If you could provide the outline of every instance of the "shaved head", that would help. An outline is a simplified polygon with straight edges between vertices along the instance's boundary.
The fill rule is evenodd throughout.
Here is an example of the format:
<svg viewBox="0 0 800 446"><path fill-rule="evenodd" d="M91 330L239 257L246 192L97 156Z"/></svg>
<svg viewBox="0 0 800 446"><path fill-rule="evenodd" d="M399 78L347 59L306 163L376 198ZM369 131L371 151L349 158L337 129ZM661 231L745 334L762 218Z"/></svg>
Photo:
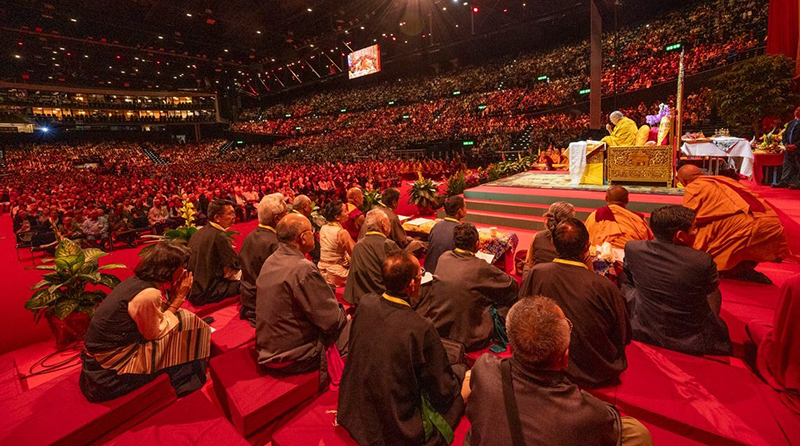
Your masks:
<svg viewBox="0 0 800 446"><path fill-rule="evenodd" d="M297 242L299 235L305 231L311 230L313 229L309 221L305 216L298 214L288 214L279 221L276 228L277 237L280 242L293 244Z"/></svg>
<svg viewBox="0 0 800 446"><path fill-rule="evenodd" d="M627 189L621 186L613 185L607 189L606 196L605 200L608 205L612 204L617 205L622 207L626 207L629 201L629 194Z"/></svg>
<svg viewBox="0 0 800 446"><path fill-rule="evenodd" d="M678 170L677 177L681 184L685 187L692 183L696 179L703 175L701 169L694 165L687 164L682 167Z"/></svg>

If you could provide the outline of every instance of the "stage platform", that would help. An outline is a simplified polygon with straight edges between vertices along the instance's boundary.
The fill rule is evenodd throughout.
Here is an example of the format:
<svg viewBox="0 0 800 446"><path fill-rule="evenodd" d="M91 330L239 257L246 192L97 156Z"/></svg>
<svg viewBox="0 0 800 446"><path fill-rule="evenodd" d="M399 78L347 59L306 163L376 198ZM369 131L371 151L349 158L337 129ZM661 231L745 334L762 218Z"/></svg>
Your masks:
<svg viewBox="0 0 800 446"><path fill-rule="evenodd" d="M565 201L574 205L576 212L576 217L584 222L590 213L605 205L605 192L608 186L583 185L575 186L570 185L567 173L529 171L466 190L464 196L469 211L466 220L478 224L512 228L520 230L535 231L543 229L544 225L543 215L552 203L559 201ZM653 210L665 205L682 203L683 189L645 186L624 186L631 192L629 209L649 215ZM444 216L443 211L439 211L440 217Z"/></svg>

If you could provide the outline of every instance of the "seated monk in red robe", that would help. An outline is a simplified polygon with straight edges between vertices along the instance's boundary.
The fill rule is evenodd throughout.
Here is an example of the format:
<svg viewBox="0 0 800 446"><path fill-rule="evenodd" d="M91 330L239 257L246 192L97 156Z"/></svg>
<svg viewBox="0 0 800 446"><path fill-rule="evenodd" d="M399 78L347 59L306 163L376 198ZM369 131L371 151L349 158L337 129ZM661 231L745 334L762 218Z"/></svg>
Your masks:
<svg viewBox="0 0 800 446"><path fill-rule="evenodd" d="M654 236L650 228L646 222L643 214L626 210L629 200L628 190L621 186L610 186L607 191L605 200L607 205L590 214L585 223L590 235L590 243L594 246L609 242L613 248L623 249L628 241L637 241L652 240Z"/></svg>
<svg viewBox="0 0 800 446"><path fill-rule="evenodd" d="M711 254L721 275L735 278L763 283L772 283L766 276L753 270L757 263L782 259L790 256L787 237L777 215L766 202L738 182L727 177L704 175L698 167L693 165L685 165L678 172L678 179L685 188L683 205L695 211L698 230L695 248Z"/></svg>

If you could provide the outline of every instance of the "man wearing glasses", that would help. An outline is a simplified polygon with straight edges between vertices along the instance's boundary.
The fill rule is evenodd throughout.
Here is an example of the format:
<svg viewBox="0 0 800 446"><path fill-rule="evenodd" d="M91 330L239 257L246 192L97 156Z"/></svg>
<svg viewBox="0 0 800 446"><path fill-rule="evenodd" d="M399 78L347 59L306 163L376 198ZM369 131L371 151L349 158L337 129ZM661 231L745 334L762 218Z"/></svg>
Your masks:
<svg viewBox="0 0 800 446"><path fill-rule="evenodd" d="M325 349L336 347L342 356L346 353L349 330L348 318L317 267L305 255L314 249L315 241L312 225L304 215L293 213L282 218L275 228L279 244L277 250L264 262L256 282L256 339L259 365L290 374L298 374L319 370L321 387L328 379Z"/></svg>
<svg viewBox="0 0 800 446"><path fill-rule="evenodd" d="M520 299L510 310L506 320L507 333L512 347L512 359L501 359L492 355L482 355L472 369L470 401L466 413L472 427L465 445L598 445L652 445L652 440L646 427L633 418L620 416L616 408L579 389L564 373L571 359L570 340L574 326L555 301L547 297L535 296Z"/></svg>
<svg viewBox="0 0 800 446"><path fill-rule="evenodd" d="M236 215L233 204L228 200L217 200L208 205L208 224L196 232L192 237L188 245L191 250L188 265L188 269L194 274L194 282L188 299L193 305L197 306L220 301L226 298L239 294L241 273L238 256L232 247L230 239L226 232L236 222Z"/></svg>

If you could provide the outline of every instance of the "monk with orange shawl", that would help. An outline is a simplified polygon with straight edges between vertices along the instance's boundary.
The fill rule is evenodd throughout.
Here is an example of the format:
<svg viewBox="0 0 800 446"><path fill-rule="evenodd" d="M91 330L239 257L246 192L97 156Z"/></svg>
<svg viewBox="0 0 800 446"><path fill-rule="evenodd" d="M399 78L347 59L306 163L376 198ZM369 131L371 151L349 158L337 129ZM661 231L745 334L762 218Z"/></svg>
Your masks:
<svg viewBox="0 0 800 446"><path fill-rule="evenodd" d="M626 209L629 201L628 190L621 186L610 186L607 191L605 198L607 205L590 214L585 223L590 236L590 243L594 246L609 242L613 248L623 249L628 241L647 240L652 240L654 236L643 215Z"/></svg>
<svg viewBox="0 0 800 446"><path fill-rule="evenodd" d="M704 175L697 166L685 165L678 172L678 180L685 186L684 206L695 210L698 233L694 248L711 254L721 274L741 279L765 283L771 283L767 277L754 271L754 267L760 262L773 261L790 256L787 237L776 213L763 200L736 181L726 177Z"/></svg>

